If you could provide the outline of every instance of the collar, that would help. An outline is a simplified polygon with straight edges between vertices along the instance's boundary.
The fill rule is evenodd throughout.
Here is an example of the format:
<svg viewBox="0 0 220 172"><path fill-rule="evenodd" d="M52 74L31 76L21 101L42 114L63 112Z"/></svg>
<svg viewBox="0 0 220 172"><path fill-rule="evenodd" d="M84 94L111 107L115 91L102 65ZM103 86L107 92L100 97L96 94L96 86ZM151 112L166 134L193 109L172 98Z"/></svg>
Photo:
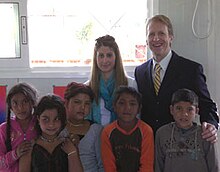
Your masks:
<svg viewBox="0 0 220 172"><path fill-rule="evenodd" d="M159 63L163 71L166 71L167 68L169 63L172 56L172 51L170 50L168 54L166 54L168 55L164 57ZM153 70L157 62L153 59Z"/></svg>

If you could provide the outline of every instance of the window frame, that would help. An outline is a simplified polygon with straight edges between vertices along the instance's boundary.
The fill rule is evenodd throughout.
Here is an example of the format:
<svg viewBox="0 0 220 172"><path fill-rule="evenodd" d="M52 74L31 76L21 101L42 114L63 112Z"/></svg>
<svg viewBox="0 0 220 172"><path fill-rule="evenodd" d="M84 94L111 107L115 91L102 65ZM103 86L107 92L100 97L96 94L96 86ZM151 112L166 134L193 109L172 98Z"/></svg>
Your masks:
<svg viewBox="0 0 220 172"><path fill-rule="evenodd" d="M0 2L3 3L18 3L19 21L19 28L20 46L20 53L21 57L19 58L4 58L0 59L0 68L3 69L9 70L18 68L29 68L28 48L28 43L26 44L22 44L22 37L21 22L21 17L27 16L27 0L1 0ZM26 29L26 33L27 35L27 31Z"/></svg>

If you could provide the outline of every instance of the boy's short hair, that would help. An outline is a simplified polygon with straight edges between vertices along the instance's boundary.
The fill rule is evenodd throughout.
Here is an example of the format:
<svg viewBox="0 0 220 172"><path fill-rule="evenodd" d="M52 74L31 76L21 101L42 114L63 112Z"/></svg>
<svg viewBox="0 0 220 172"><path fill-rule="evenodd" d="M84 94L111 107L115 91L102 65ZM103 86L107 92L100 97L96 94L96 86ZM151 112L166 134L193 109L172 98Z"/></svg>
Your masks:
<svg viewBox="0 0 220 172"><path fill-rule="evenodd" d="M182 101L191 103L193 105L197 107L198 107L198 96L191 90L184 88L182 89L180 89L174 92L172 96L171 103L171 105L175 105L177 103Z"/></svg>
<svg viewBox="0 0 220 172"><path fill-rule="evenodd" d="M121 95L121 94L126 93L127 93L133 96L137 101L139 105L139 108L142 102L142 97L140 93L136 91L136 89L132 87L126 86L119 86L119 88L115 91L114 95L114 99L113 104L116 104L118 100Z"/></svg>

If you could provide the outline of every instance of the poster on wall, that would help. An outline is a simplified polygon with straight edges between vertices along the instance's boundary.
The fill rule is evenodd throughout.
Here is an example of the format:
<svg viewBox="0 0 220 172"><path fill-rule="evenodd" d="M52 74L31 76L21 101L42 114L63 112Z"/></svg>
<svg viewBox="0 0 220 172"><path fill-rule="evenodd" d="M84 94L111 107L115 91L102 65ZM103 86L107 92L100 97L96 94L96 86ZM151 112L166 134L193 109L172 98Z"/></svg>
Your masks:
<svg viewBox="0 0 220 172"><path fill-rule="evenodd" d="M64 94L66 87L67 86L55 86L54 84L53 89L53 93L60 96L60 97L64 99Z"/></svg>
<svg viewBox="0 0 220 172"><path fill-rule="evenodd" d="M0 124L5 121L6 115L6 92L7 86L0 86Z"/></svg>

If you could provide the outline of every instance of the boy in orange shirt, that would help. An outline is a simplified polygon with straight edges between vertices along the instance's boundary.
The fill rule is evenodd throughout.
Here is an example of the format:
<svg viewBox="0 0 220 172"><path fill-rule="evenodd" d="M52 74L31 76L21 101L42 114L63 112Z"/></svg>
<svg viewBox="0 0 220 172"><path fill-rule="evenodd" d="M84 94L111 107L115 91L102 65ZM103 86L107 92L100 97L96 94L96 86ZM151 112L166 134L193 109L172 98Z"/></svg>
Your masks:
<svg viewBox="0 0 220 172"><path fill-rule="evenodd" d="M115 99L113 103L114 105L114 110L117 115L118 119L104 128L102 133L101 140L101 153L105 172L153 172L154 150L154 143L153 132L150 126L145 123L141 120L136 117L140 111L141 107L141 96L134 88L125 86L121 86L115 93Z"/></svg>

